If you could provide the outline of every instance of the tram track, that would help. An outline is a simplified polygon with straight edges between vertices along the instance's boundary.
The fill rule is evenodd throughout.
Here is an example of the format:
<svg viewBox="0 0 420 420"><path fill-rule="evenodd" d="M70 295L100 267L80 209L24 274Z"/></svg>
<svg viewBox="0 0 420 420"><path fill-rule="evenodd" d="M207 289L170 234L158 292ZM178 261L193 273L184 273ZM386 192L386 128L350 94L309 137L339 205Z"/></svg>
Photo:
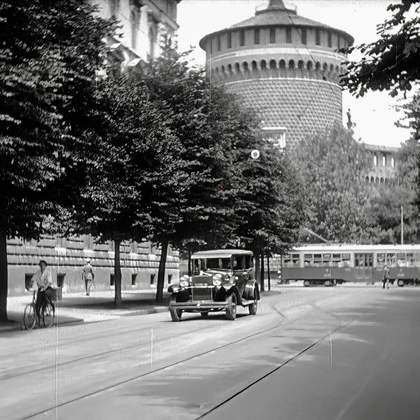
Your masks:
<svg viewBox="0 0 420 420"><path fill-rule="evenodd" d="M57 369L90 360L93 360L114 354L121 354L121 352L129 352L134 349L140 350L143 349L148 349L148 344L141 345L137 342L131 345L126 345L86 355L62 362L40 367L33 369L23 369L18 372L11 370L3 372L0 376L0 381L17 378L22 376L35 374L41 372ZM308 301L303 300L295 305L291 305L285 308L285 312L290 308L309 307L334 318L340 321L336 315L324 310L317 305L319 298L315 298ZM281 317L280 322L274 326L239 339L249 339L268 332L291 320L281 311L277 307L277 305L270 305L272 310ZM135 333L139 333L150 330L150 326L138 328L127 330L121 333L113 334L113 336L120 336ZM78 343L89 341L82 338L77 340L73 340L68 342L59 342L60 346L70 345L74 345ZM167 341L170 337L165 336L160 339L155 339L154 344L158 345ZM192 330L187 331L189 335L202 331L202 325ZM89 339L93 342L99 338L109 338L109 333ZM57 344L50 344L49 348L54 348ZM292 320L297 320L302 317L297 317ZM216 348L209 351L219 350ZM235 341L230 344L237 344Z"/></svg>
<svg viewBox="0 0 420 420"><path fill-rule="evenodd" d="M92 397L144 378L157 374L174 367L178 367L220 350L225 349L254 338L274 331L288 323L297 321L305 315L304 314L300 317L289 319L280 312L275 310L280 317L279 321L274 325L239 338L228 343L219 345L177 361L169 363L152 370L129 377L76 397L25 416L24 419L31 419L38 416L44 415L52 411ZM263 375L227 399L218 404L198 417L201 418L209 414L258 383L266 377L274 373L282 367L294 360L320 343L333 333L345 328L355 320L342 324L330 331L287 359L278 366ZM80 358L84 360L94 357L99 357L99 355L91 355L84 358ZM77 363L80 359L74 359L66 364ZM125 347L120 349L115 349L115 352L129 348ZM315 302L320 298L312 300L311 304ZM160 340L165 342L165 339Z"/></svg>
<svg viewBox="0 0 420 420"><path fill-rule="evenodd" d="M292 362L296 360L307 352L314 348L321 343L330 336L335 333L343 330L352 324L354 320L353 320L341 325L330 331L297 352L272 369L260 376L256 379L233 394L219 403L215 405L194 419L196 420L200 420L206 417L220 408L227 404L234 399L275 373Z"/></svg>

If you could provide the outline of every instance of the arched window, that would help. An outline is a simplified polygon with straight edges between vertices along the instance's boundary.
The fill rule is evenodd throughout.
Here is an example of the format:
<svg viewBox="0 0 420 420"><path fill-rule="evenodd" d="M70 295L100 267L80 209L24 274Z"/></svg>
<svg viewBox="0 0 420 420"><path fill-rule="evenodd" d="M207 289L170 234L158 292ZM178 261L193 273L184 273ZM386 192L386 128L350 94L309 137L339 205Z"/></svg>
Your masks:
<svg viewBox="0 0 420 420"><path fill-rule="evenodd" d="M373 183L375 182L375 181L374 177L372 176L370 180L372 184Z"/></svg>
<svg viewBox="0 0 420 420"><path fill-rule="evenodd" d="M383 184L384 182L384 178L381 177L380 179L380 183Z"/></svg>
<svg viewBox="0 0 420 420"><path fill-rule="evenodd" d="M338 64L335 68L337 74L341 73L340 72Z"/></svg>
<svg viewBox="0 0 420 420"><path fill-rule="evenodd" d="M235 63L235 72L238 73L240 72L240 64L239 63Z"/></svg>
<svg viewBox="0 0 420 420"><path fill-rule="evenodd" d="M376 177L375 182L378 183L379 183L379 177Z"/></svg>
<svg viewBox="0 0 420 420"><path fill-rule="evenodd" d="M308 61L307 64L307 70L311 71L312 69L313 71L313 63L312 61Z"/></svg>
<svg viewBox="0 0 420 420"><path fill-rule="evenodd" d="M222 73L225 73L226 69L225 71L225 66L223 65L222 64L221 69Z"/></svg>
<svg viewBox="0 0 420 420"><path fill-rule="evenodd" d="M227 68L228 68L228 73L231 74L232 74L232 66L230 63Z"/></svg>
<svg viewBox="0 0 420 420"><path fill-rule="evenodd" d="M273 70L277 68L276 61L272 59L269 64L270 68L271 69Z"/></svg>
<svg viewBox="0 0 420 420"><path fill-rule="evenodd" d="M131 36L131 46L133 50L136 50L137 46L137 40L139 31L140 15L140 9L135 8L131 11L130 16Z"/></svg>
<svg viewBox="0 0 420 420"><path fill-rule="evenodd" d="M330 72L333 73L334 71L334 66L332 63L330 66Z"/></svg>
<svg viewBox="0 0 420 420"><path fill-rule="evenodd" d="M269 37L270 43L276 43L276 29L274 28L270 28Z"/></svg>
<svg viewBox="0 0 420 420"><path fill-rule="evenodd" d="M318 72L321 68L321 63L320 62L316 62L315 68Z"/></svg>
<svg viewBox="0 0 420 420"><path fill-rule="evenodd" d="M153 60L155 56L155 47L157 39L157 24L154 22L153 22L149 29L149 55L151 60Z"/></svg>
<svg viewBox="0 0 420 420"><path fill-rule="evenodd" d="M279 68L281 69L285 69L286 68L286 64L285 60L281 59L283 60L280 60L279 64Z"/></svg>
<svg viewBox="0 0 420 420"><path fill-rule="evenodd" d="M329 64L325 63L323 65L323 71L326 72L328 71L328 65Z"/></svg>
<svg viewBox="0 0 420 420"><path fill-rule="evenodd" d="M244 46L245 44L245 31L243 30L242 29L239 33L240 46Z"/></svg>
<svg viewBox="0 0 420 420"><path fill-rule="evenodd" d="M370 176L366 176L365 180L367 184L368 183L369 183L370 180L369 177Z"/></svg>
<svg viewBox="0 0 420 420"><path fill-rule="evenodd" d="M304 62L303 60L299 60L298 63L298 69L303 70L304 68Z"/></svg>
<svg viewBox="0 0 420 420"><path fill-rule="evenodd" d="M258 68L257 62L254 60L253 62L252 60L251 66L253 71L256 71Z"/></svg>
<svg viewBox="0 0 420 420"><path fill-rule="evenodd" d="M265 60L263 60L260 62L261 70L265 70L267 68L267 64Z"/></svg>
<svg viewBox="0 0 420 420"><path fill-rule="evenodd" d="M230 48L228 49L232 48L232 32L228 32L227 35L227 48Z"/></svg>
<svg viewBox="0 0 420 420"><path fill-rule="evenodd" d="M289 69L295 69L295 62L294 60L290 60L289 63Z"/></svg>
<svg viewBox="0 0 420 420"><path fill-rule="evenodd" d="M243 62L242 67L244 72L248 72L249 71L249 67L247 62Z"/></svg>

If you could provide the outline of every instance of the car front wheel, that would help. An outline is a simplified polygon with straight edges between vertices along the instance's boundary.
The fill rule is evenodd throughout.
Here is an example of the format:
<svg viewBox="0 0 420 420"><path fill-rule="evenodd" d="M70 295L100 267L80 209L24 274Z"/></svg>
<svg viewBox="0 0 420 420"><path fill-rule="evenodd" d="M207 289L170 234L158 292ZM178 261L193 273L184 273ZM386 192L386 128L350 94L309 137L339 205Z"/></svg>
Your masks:
<svg viewBox="0 0 420 420"><path fill-rule="evenodd" d="M171 318L173 322L180 322L181 320L182 314L182 310L175 307L169 306L169 310ZM171 303L176 301L175 298L171 298Z"/></svg>
<svg viewBox="0 0 420 420"><path fill-rule="evenodd" d="M237 309L237 298L235 293L232 293L232 295L228 297L228 305L226 309L226 318L229 320L234 320L236 319Z"/></svg>
<svg viewBox="0 0 420 420"><path fill-rule="evenodd" d="M257 314L258 306L258 302L257 297L256 299L257 293L255 289L254 291L254 302L250 305L248 307L250 316L251 315L255 315Z"/></svg>

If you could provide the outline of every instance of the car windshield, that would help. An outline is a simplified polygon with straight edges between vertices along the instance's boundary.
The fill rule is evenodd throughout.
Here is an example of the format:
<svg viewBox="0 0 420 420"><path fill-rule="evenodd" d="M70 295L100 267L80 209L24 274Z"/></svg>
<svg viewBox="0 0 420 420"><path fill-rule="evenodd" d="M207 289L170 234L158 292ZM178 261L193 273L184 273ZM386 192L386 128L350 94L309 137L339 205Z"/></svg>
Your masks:
<svg viewBox="0 0 420 420"><path fill-rule="evenodd" d="M227 270L231 269L231 259L229 258L209 258L205 260L205 269L208 269Z"/></svg>

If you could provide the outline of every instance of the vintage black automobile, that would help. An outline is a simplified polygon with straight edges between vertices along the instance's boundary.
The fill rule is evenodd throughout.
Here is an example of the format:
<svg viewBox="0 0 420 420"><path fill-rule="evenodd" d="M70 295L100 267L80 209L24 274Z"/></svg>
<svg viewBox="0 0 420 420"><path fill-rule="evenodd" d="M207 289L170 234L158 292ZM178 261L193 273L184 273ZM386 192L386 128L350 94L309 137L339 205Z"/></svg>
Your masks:
<svg viewBox="0 0 420 420"><path fill-rule="evenodd" d="M237 306L248 307L250 315L256 315L260 297L258 285L255 279L253 264L253 255L251 251L231 249L222 249L220 250L202 251L192 255L192 276L182 276L178 284L170 285L168 290L171 295L169 306L169 310L172 320L176 322L181 320L182 312L190 312L201 313L201 317L207 317L210 312L225 311L227 319L232 320L236 319Z"/></svg>

